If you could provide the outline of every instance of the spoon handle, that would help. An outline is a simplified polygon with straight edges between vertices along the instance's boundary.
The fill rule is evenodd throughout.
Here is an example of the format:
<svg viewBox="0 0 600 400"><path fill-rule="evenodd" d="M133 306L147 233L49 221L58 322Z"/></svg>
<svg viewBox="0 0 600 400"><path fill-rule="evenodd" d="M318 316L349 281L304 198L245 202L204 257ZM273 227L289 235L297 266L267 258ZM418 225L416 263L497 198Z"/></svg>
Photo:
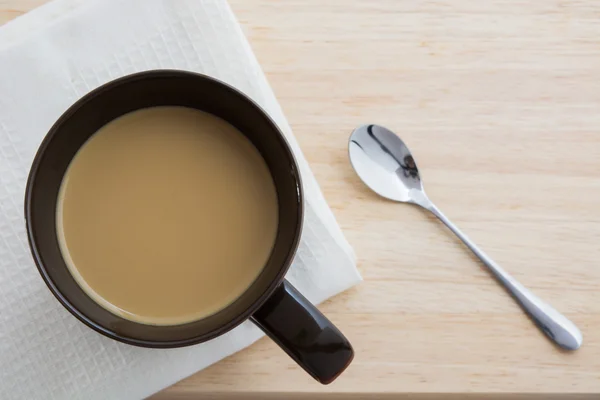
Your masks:
<svg viewBox="0 0 600 400"><path fill-rule="evenodd" d="M546 335L562 348L569 350L576 350L582 345L582 335L578 328L568 319L549 305L536 296L510 275L490 258L438 209L433 203L430 202L423 207L430 211L438 218L454 233L461 239L464 243L490 270L494 275L506 288L526 312Z"/></svg>

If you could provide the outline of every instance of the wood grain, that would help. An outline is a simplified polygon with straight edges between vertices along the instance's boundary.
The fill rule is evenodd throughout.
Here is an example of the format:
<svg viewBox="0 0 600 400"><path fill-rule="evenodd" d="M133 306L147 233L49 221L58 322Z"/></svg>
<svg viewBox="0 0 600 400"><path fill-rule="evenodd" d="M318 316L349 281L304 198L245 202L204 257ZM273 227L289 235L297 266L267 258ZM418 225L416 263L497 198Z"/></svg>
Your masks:
<svg viewBox="0 0 600 400"><path fill-rule="evenodd" d="M267 339L161 392L155 399L189 399L201 396L271 398L319 393L335 399L346 393L400 394L405 393L600 393L600 209L600 3L594 1L454 0L423 1L393 0L234 0L230 1L280 101L332 209L357 254L365 283L323 304L320 308L346 333L355 346L356 358L349 370L332 385L324 387L314 382ZM347 162L346 141L353 127L368 122L384 124L400 134L416 155L431 199L456 223L514 276L578 324L584 333L584 346L575 353L561 352L542 336L501 288L440 223L415 207L396 205L376 197L361 184ZM44 2L44 0L0 0L0 24Z"/></svg>

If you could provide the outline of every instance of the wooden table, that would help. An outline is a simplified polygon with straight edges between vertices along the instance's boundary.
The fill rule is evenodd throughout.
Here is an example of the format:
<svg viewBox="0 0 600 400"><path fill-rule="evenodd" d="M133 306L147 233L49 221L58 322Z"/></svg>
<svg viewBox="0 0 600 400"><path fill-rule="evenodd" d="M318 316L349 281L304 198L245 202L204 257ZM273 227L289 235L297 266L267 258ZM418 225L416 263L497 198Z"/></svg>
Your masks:
<svg viewBox="0 0 600 400"><path fill-rule="evenodd" d="M324 387L313 381L267 339L163 391L155 399L191 399L210 394L215 398L295 398L318 391L325 398L345 398L344 393L372 394L427 393L600 393L600 102L600 3L594 1L454 0L430 1L386 0L234 0L230 1L280 101L334 213L357 254L365 283L323 304L321 308L347 335L355 345L356 357L349 370L332 385ZM584 346L575 353L560 352L537 330L505 292L441 224L415 207L397 205L374 196L355 176L347 160L346 140L353 127L366 122L380 123L401 134L416 155L430 196L441 209L514 276L572 319L584 332ZM0 0L0 24L44 2L40 0Z"/></svg>

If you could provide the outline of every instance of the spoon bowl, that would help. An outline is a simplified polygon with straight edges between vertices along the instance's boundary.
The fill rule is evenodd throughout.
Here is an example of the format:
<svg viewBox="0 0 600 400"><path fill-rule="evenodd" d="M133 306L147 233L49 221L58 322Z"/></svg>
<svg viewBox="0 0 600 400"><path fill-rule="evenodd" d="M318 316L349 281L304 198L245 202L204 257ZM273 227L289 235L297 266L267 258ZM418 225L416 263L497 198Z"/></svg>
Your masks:
<svg viewBox="0 0 600 400"><path fill-rule="evenodd" d="M408 148L400 138L388 129L377 125L364 125L354 130L349 141L349 155L352 166L363 182L371 189L383 197L400 202L414 202L415 191L423 193L423 187L416 163Z"/></svg>

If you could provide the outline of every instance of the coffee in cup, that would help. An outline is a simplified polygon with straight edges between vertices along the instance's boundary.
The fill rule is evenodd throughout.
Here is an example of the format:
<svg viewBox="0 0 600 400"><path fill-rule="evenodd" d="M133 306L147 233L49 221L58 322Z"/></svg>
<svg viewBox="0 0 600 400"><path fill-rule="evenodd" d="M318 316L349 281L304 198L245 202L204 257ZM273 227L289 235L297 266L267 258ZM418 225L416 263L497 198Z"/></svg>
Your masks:
<svg viewBox="0 0 600 400"><path fill-rule="evenodd" d="M222 119L200 110L185 107L163 106L132 111L106 124L83 145L70 163L61 185L57 207L57 229L60 248L71 274L89 296L109 311L136 322L155 325L185 324L214 314L233 302L251 285L266 264L274 244L278 225L277 193L267 165L257 149L238 129Z"/></svg>

